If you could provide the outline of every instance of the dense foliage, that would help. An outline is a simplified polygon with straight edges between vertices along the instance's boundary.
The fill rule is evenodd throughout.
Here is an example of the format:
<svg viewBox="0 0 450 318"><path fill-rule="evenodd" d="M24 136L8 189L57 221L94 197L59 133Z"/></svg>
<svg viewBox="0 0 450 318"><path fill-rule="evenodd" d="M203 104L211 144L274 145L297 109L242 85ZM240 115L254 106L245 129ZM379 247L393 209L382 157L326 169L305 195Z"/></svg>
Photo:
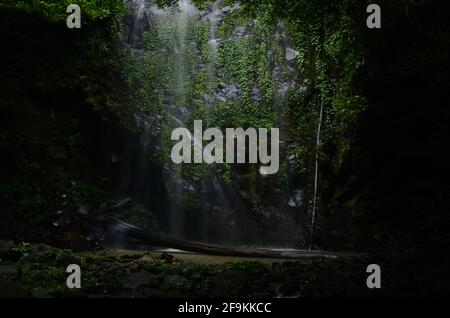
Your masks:
<svg viewBox="0 0 450 318"><path fill-rule="evenodd" d="M376 244L377 238L369 237L364 230L375 232L387 221L401 222L409 210L420 214L418 223L437 222L429 213L442 220L441 206L445 206L445 177L449 174L440 170L449 156L439 144L447 132L444 120L448 117L440 101L448 89L447 76L441 72L449 64L448 27L438 4L430 2L379 1L383 8L391 14L383 18L383 30L368 30L366 26L366 2L354 0L334 1L280 0L240 1L242 12L228 15L217 31L224 40L212 55L208 24L195 18L187 22L183 63L177 59L174 21L159 19L144 35L144 50L139 52L120 43L125 8L122 1L81 1L84 22L82 32L65 28L67 1L4 1L0 2L1 33L8 48L1 52L1 79L2 101L1 149L6 155L3 159L1 194L6 217L26 219L32 216L37 223L57 212L59 203L54 194L78 193L74 197L87 196L83 200L98 204L103 200L101 186L108 184L97 149L92 143L92 127L106 119L130 130L136 129L135 115L145 115L156 123L148 133L162 137L161 158L166 158L170 147L170 113L162 109L163 104L178 103L193 110L185 124L191 127L193 119L203 118L208 124L220 126L279 126L287 133L281 137L290 142L286 156L296 158L296 171L290 178L306 184L306 197L311 198L317 129L320 109L324 109L321 142L318 148L320 160L319 204L321 233L331 233L341 219L343 231L354 239L362 237ZM287 32L299 54L296 59L301 89L290 90L285 101L279 106L269 65L277 62L284 54L272 31L280 21L285 23ZM202 98L221 84L239 83L243 99L217 103L210 109ZM207 171L200 166L192 166L181 172L197 182ZM231 34L238 25L245 25L252 36L236 40ZM249 186L255 194L257 180L253 168L243 172L252 180ZM255 83L264 98L256 103L251 97ZM223 178L229 182L235 181L229 167L223 167ZM208 8L209 1L192 1L201 9ZM176 6L176 0L160 0L159 5ZM274 191L283 192L283 182L274 182ZM172 96L162 98L161 91L179 91ZM282 178L288 179L288 172L281 168ZM414 221L407 221L411 229L418 227ZM335 241L329 237L322 237L322 243ZM433 197L433 204L426 203L426 195ZM412 192L415 198L414 204L408 199ZM224 1L224 5L233 5L236 1ZM386 187L387 179L395 181ZM200 63L204 67L193 72ZM87 163L81 170L79 162ZM424 184L437 186L428 189ZM55 116L64 120L54 121Z"/></svg>
<svg viewBox="0 0 450 318"><path fill-rule="evenodd" d="M73 1L67 0L29 0L25 1L7 0L2 0L0 4L0 8L5 9L11 9L23 11L27 13L43 17L48 21L56 23L66 21L67 15L66 10L69 5L73 4ZM76 3L83 8L82 13L83 13L82 17L87 19L90 22L94 22L101 19L120 18L117 14L121 13L124 9L122 1L112 0L81 0Z"/></svg>
<svg viewBox="0 0 450 318"><path fill-rule="evenodd" d="M117 192L109 187L112 175L103 162L105 144L101 144L101 129L113 134L121 129L134 130L133 114L135 110L125 89L126 85L122 76L127 55L119 50L125 8L122 1L82 1L82 28L71 30L66 27L66 8L70 1L37 1L0 1L1 32L5 45L0 54L1 111L0 145L2 153L0 191L2 206L1 230L4 235L15 235L32 237L44 233L53 234L44 228L53 227L56 233L61 222L55 222L62 214L66 217L84 205L89 210L98 209L100 205L115 199L113 195L105 193L105 189Z"/></svg>

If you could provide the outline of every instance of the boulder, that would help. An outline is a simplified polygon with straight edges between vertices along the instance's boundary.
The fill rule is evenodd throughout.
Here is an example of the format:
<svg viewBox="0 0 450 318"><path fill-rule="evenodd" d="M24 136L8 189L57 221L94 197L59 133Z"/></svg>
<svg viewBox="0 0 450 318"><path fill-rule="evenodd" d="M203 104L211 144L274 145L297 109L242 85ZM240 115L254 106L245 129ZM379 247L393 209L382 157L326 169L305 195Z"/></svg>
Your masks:
<svg viewBox="0 0 450 318"><path fill-rule="evenodd" d="M299 54L299 52L289 47L288 48L287 46L286 51L285 57L287 61L291 61L295 59Z"/></svg>
<svg viewBox="0 0 450 318"><path fill-rule="evenodd" d="M0 265L0 278L11 280L17 278L18 274L18 270L17 266L13 265Z"/></svg>

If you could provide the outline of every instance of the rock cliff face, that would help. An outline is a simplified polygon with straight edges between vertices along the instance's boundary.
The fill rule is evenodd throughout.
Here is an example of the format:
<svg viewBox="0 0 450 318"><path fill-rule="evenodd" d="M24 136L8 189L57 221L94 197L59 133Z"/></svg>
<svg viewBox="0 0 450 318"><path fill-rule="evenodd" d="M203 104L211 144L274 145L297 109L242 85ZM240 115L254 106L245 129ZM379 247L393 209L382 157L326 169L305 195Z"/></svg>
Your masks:
<svg viewBox="0 0 450 318"><path fill-rule="evenodd" d="M127 28L125 40L134 57L134 80L140 83L148 97L148 102L156 112L138 117L142 130L150 132L142 137L142 146L164 165L164 177L169 200L166 222L167 229L172 235L192 239L227 244L290 246L303 247L309 202L302 182L288 177L296 164L295 155L290 153L290 139L288 129L283 123L284 108L290 90L302 90L297 81L298 75L296 60L298 53L294 48L283 23L279 23L275 28L263 20L256 20L240 17L240 5L224 6L222 1L216 1L203 10L199 10L187 1L180 1L177 9L160 9L151 1L137 0L128 2L131 14L126 21ZM170 158L170 150L173 143L170 139L170 132L178 127L192 128L193 120L202 120L206 127L232 128L243 127L279 127L283 136L280 153L281 169L275 176L263 176L259 174L257 165L243 164L235 165L217 164L174 165ZM156 124L155 116L160 119Z"/></svg>
<svg viewBox="0 0 450 318"><path fill-rule="evenodd" d="M6 94L2 99L2 147L6 154L3 158L1 191L4 213L0 226L5 236L33 240L48 232L42 240L72 247L77 249L111 240L113 244L122 241L104 233L82 233L78 217L113 216L142 227L162 231L174 236L222 244L264 245L301 247L304 241L303 225L306 218L309 197L302 181L290 176L298 158L291 151L291 140L283 119L285 101L292 90L303 88L297 83L296 52L283 24L274 27L263 21L240 17L240 5L225 6L220 0L200 10L186 2L180 2L180 10L161 10L151 1L125 1L128 10L123 19L119 13L122 2L116 1L105 9L109 14L98 28L95 11L88 16L82 33L65 29L64 16L46 17L51 11L33 15L19 10L2 8L2 24L13 26L14 32L4 33L10 45L2 53L2 81ZM283 132L281 147L281 169L275 176L260 176L257 165L174 165L170 159L170 132L177 127L191 128L194 119L202 119L206 127L279 127ZM118 40L118 26L125 23L124 36ZM18 74L10 79L7 74Z"/></svg>

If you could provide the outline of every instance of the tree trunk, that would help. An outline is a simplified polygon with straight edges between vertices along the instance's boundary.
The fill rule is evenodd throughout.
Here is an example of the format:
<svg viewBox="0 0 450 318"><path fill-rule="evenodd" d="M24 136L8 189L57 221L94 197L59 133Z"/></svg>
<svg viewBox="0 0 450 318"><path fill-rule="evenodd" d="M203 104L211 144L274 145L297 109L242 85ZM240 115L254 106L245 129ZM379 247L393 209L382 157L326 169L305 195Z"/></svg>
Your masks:
<svg viewBox="0 0 450 318"><path fill-rule="evenodd" d="M311 229L310 236L309 248L309 252L311 252L313 243L313 239L315 223L315 220L317 204L318 181L318 167L319 157L320 137L321 129L323 114L323 101L321 104L319 120L317 132L316 145L315 168L314 192L313 204L312 215Z"/></svg>
<svg viewBox="0 0 450 318"><path fill-rule="evenodd" d="M89 219L100 225L106 227L112 227L117 231L124 235L128 238L139 242L158 247L172 248L190 252L212 255L231 256L243 257L264 258L295 259L307 257L322 257L335 258L339 256L348 257L353 255L341 253L316 252L312 253L307 251L295 250L274 250L259 248L249 248L227 247L211 244L174 239L158 233L144 231L144 230L119 220L107 217L99 219Z"/></svg>

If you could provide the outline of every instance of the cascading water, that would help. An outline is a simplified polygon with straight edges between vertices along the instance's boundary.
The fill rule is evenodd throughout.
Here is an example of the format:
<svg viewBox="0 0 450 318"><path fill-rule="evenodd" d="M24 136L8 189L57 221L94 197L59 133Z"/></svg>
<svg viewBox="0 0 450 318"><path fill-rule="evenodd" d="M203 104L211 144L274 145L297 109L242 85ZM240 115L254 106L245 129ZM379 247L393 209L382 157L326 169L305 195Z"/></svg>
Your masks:
<svg viewBox="0 0 450 318"><path fill-rule="evenodd" d="M132 0L128 5L132 14L132 23L129 24L129 28L126 41L131 45L135 45L139 40L139 36L142 35L144 25L143 21L145 12L145 0Z"/></svg>
<svg viewBox="0 0 450 318"><path fill-rule="evenodd" d="M224 41L248 42L251 38L246 27L238 26L232 38L227 40L220 38L220 28L226 16L240 10L239 5L224 7L222 0L211 3L205 11L200 11L187 0L180 0L177 8L162 9L157 7L153 0L133 0L128 2L130 13L125 41L134 53L137 73L147 90L148 95L153 97L151 103L159 105L158 115L144 116L137 118L144 130L141 142L141 157L138 165L141 172L136 181L138 188L150 188L151 180L144 180L148 177L149 161L153 154L158 153L163 167L163 178L168 196L165 214L165 230L172 237L231 245L245 245L264 244L263 234L271 222L262 220L272 215L278 215L281 223L291 227L293 232L295 227L281 212L274 213L265 211L261 212L260 206L252 198L254 191L252 184L249 190L239 184L224 183L219 167L214 165L195 165L183 166L172 164L170 157L170 134L173 129L180 127L192 128L193 120L202 119L207 125L219 104L242 100L243 90L238 83L226 84L226 72L220 63L219 51ZM277 60L273 76L279 91L294 84L285 80L286 72L282 74L281 67L290 68ZM249 97L255 102L261 102L260 90L255 85ZM147 206L154 206L154 195L150 200L148 190L144 199ZM193 137L191 141L194 147L201 147L204 142ZM293 205L287 203L295 199L286 198L284 203L288 208ZM274 52L266 52L269 57ZM159 121L159 125L155 125L155 121ZM290 239L292 235L285 234Z"/></svg>
<svg viewBox="0 0 450 318"><path fill-rule="evenodd" d="M217 52L217 48L219 43L217 37L218 25L218 21L219 23L220 19L219 15L221 11L220 11L218 2L220 2L221 1L217 1L212 4L210 16L208 17L207 18L209 22L210 28L210 35L208 45L210 46L212 59L215 60L215 59Z"/></svg>
<svg viewBox="0 0 450 318"><path fill-rule="evenodd" d="M144 32L148 31L148 27L153 27L157 35L166 36L167 28L171 26L173 34L167 41L171 43L169 48L163 46L156 48L162 52L170 51L170 75L171 85L155 91L162 101L162 111L167 123L167 129L171 130L178 127L187 127L186 121L192 115L192 111L183 103L190 98L188 88L190 79L188 74L193 71L186 66L187 46L194 44L186 40L187 30L190 20L200 19L200 12L186 0L180 1L176 10L169 9L161 10L152 1L140 0L133 0L129 6L132 18L129 28L127 43L140 54L145 54L145 49L143 43ZM170 195L167 220L167 230L171 236L184 238L188 237L206 241L210 240L207 233L208 222L207 218L209 210L213 205L216 209L222 206L227 210L231 209L229 201L235 200L225 193L217 177L212 170L198 185L194 185L183 177L180 167L169 163L165 173L166 186ZM141 143L142 148L139 168L144 172L138 178L138 184L142 186L146 175L145 171L149 158L148 152L155 146L150 131L155 128L150 124L151 120L146 118L143 122L145 132L142 136ZM199 197L200 205L198 209L200 215L194 216L191 220L187 220L187 210L183 205L183 201L188 194L196 191L200 193ZM193 147L202 147L203 140L192 139ZM211 191L206 191L209 187L213 190L215 196L211 196ZM211 27L211 31L215 34L217 27ZM221 233L216 233L217 238ZM211 72L209 76L215 76ZM214 39L213 35L209 36Z"/></svg>

